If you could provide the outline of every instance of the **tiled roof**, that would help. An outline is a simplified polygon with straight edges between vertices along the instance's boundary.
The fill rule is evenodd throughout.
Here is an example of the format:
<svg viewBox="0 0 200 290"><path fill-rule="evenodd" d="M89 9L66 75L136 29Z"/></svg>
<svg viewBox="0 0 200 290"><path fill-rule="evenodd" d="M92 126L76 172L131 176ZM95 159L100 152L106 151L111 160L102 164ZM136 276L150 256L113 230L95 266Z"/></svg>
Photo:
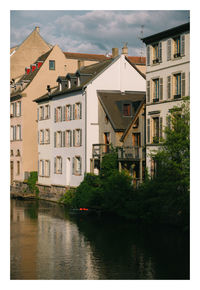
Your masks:
<svg viewBox="0 0 200 290"><path fill-rule="evenodd" d="M138 65L142 64L140 65L146 65L146 57L131 56L127 56L127 57L131 63Z"/></svg>
<svg viewBox="0 0 200 290"><path fill-rule="evenodd" d="M119 91L119 93L111 92L99 92L98 96L100 102L112 125L114 130L117 131L125 131L126 129L132 121L140 105L144 102L145 94L146 93L136 93L126 92L122 95ZM128 117L124 117L123 114L123 104L125 103L131 103L132 107L132 116Z"/></svg>
<svg viewBox="0 0 200 290"><path fill-rule="evenodd" d="M90 66L83 67L79 70L80 74L85 74L89 76L81 83L79 87L75 85L70 88L66 88L61 91L60 92L59 88L52 93L51 93L50 97L46 94L40 97L33 101L39 102L52 98L56 96L64 94L69 93L80 90L90 81L94 78L107 67L115 60L110 58L104 61L90 65ZM75 74L71 74L69 75L75 76Z"/></svg>
<svg viewBox="0 0 200 290"><path fill-rule="evenodd" d="M111 56L107 57L106 55L96 54L79 53L65 52L63 52L67 59L68 58L72 59L87 60L93 60L100 61L105 60L109 58L111 58Z"/></svg>

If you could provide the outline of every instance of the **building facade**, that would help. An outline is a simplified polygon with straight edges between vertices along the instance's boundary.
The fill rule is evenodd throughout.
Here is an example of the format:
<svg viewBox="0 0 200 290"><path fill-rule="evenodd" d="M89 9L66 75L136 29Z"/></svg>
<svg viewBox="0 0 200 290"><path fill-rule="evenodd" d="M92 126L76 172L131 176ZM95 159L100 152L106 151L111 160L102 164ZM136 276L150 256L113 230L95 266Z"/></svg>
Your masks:
<svg viewBox="0 0 200 290"><path fill-rule="evenodd" d="M59 85L56 91L53 91L35 100L38 105L38 110L43 106L49 105L51 109L51 119L43 127L42 122L38 121L38 135L42 129L44 131L50 127L50 144L47 145L48 150L44 149L43 145L39 144L38 149L39 173L38 184L41 185L63 187L65 190L67 186L74 187L78 186L83 179L85 173L91 172L93 154L93 144L100 143L99 128L100 128L99 119L99 105L98 92L104 90L111 91L115 90L122 94L126 91L142 92L145 93L145 81L143 76L139 73L137 68L128 61L123 54L114 58L110 58L97 64L94 64L80 69L74 74L67 74L65 81L67 86L63 90L63 85ZM42 174L45 170L42 164L44 164L43 160L49 160L50 168L50 172L48 177ZM59 77L58 81L62 83L64 77Z"/></svg>
<svg viewBox="0 0 200 290"><path fill-rule="evenodd" d="M147 48L146 85L146 165L151 176L153 176L155 172L155 164L151 154L156 152L162 144L162 140L164 137L164 128L170 125L169 114L171 109L175 106L180 106L183 98L190 95L190 24L186 23L177 27L143 38L143 42L146 44Z"/></svg>

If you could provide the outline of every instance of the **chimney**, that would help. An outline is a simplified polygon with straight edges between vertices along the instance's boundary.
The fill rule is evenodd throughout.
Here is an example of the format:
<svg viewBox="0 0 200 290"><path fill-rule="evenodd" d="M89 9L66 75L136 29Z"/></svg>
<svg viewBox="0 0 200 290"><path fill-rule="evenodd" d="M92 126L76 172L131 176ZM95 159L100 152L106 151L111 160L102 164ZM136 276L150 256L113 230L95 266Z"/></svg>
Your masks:
<svg viewBox="0 0 200 290"><path fill-rule="evenodd" d="M78 69L82 69L80 68L84 67L84 60L78 60Z"/></svg>
<svg viewBox="0 0 200 290"><path fill-rule="evenodd" d="M128 56L128 50L127 43L128 45L127 41L125 44L124 42L124 45L122 49L122 54L126 56Z"/></svg>
<svg viewBox="0 0 200 290"><path fill-rule="evenodd" d="M35 31L39 33L40 29L39 25L38 27L37 25L35 28Z"/></svg>
<svg viewBox="0 0 200 290"><path fill-rule="evenodd" d="M48 96L49 94L50 96L51 90L50 85L47 85Z"/></svg>
<svg viewBox="0 0 200 290"><path fill-rule="evenodd" d="M119 53L118 48L112 48L112 56L113 58L117 57Z"/></svg>

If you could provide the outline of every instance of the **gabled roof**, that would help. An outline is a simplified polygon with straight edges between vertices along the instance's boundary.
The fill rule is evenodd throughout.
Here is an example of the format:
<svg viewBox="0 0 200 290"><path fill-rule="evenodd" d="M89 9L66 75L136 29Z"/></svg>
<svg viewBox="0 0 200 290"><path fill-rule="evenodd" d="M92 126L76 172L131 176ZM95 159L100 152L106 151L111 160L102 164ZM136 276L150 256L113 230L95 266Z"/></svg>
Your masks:
<svg viewBox="0 0 200 290"><path fill-rule="evenodd" d="M40 68L37 68L37 65L35 69L32 73L30 70L29 74L25 73L19 80L17 83L21 83L25 82L26 83L27 81L27 85L22 89L18 88L18 90L15 90L15 91L11 93L11 97L13 97L13 96L18 94L24 91L29 85L33 80L37 74L39 72ZM35 63L39 62L37 61L42 61L44 62L47 58L51 52L53 48L51 49L47 52L42 55L37 59Z"/></svg>
<svg viewBox="0 0 200 290"><path fill-rule="evenodd" d="M61 91L60 90L59 88L53 92L50 96L47 94L44 95L34 100L34 101L39 102L64 94L65 94L81 90L86 85L101 73L110 65L115 61L117 60L115 59L107 59L107 60L97 63L91 65L89 66L83 67L78 71L82 74L88 75L87 79L78 86L75 86L75 85L70 88L66 88ZM76 77L76 73L74 74L68 74L68 75Z"/></svg>
<svg viewBox="0 0 200 290"><path fill-rule="evenodd" d="M138 109L144 101L145 97L145 92L141 93L129 92L125 92L125 94L121 94L121 92L111 92L107 91L109 92L98 92L98 97L101 104L105 112L109 119L112 126L115 131L125 131L130 124L134 118L136 114ZM131 117L123 116L123 105L125 104L131 104L132 109L132 113Z"/></svg>
<svg viewBox="0 0 200 290"><path fill-rule="evenodd" d="M84 60L97 61L101 61L105 60L109 58L111 58L111 56L107 57L106 55L96 54L80 53L64 52L63 52L66 58L73 59Z"/></svg>

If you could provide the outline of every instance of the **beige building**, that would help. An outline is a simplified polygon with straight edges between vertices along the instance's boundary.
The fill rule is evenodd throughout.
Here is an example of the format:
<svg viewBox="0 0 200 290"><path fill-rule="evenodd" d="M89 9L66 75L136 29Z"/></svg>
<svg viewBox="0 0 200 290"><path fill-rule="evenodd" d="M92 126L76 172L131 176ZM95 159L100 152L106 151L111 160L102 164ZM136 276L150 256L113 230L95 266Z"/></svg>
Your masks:
<svg viewBox="0 0 200 290"><path fill-rule="evenodd" d="M10 79L14 79L19 78L24 74L24 69L32 63L40 56L48 51L52 46L45 41L40 35L39 31L39 27L35 27L35 28L32 32L21 44L10 49Z"/></svg>
<svg viewBox="0 0 200 290"><path fill-rule="evenodd" d="M28 67L27 67L24 75L20 78L18 82L12 82L11 87L10 110L10 133L11 143L10 147L11 161L10 165L11 167L11 182L15 181L22 181L27 178L26 172L37 171L37 138L38 140L37 131L37 106L32 100L45 93L47 86L57 86L56 79L59 74L66 74L66 70L67 60L61 49L57 45L41 56ZM48 109L44 112L48 118Z"/></svg>

